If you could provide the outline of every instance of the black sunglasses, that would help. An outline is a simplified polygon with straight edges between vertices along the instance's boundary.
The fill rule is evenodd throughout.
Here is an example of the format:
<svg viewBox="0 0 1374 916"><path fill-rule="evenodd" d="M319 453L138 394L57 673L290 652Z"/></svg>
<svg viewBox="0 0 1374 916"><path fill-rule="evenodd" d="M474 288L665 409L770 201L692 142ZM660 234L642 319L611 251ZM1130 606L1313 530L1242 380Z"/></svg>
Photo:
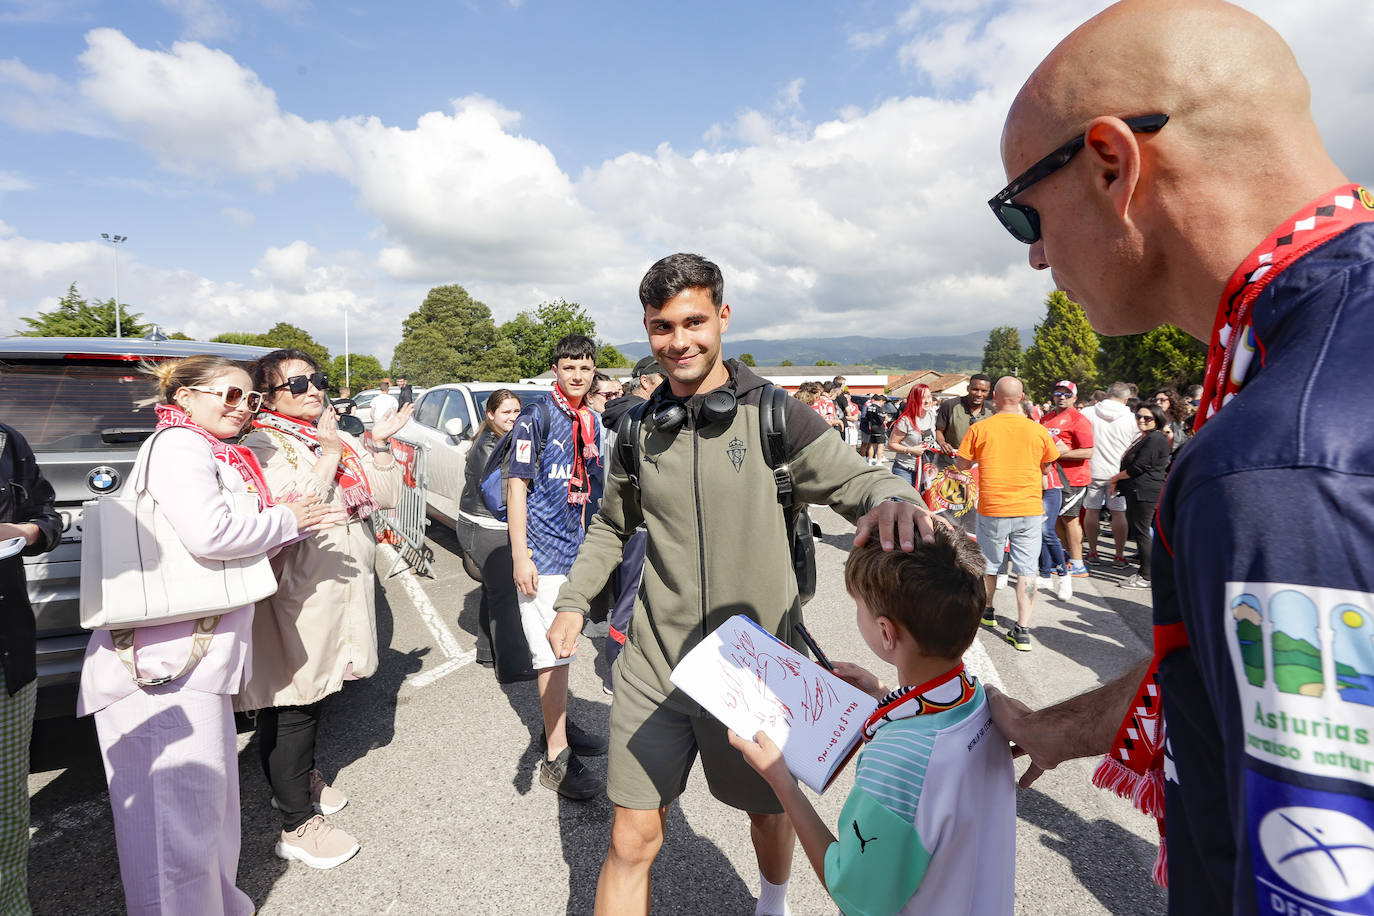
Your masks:
<svg viewBox="0 0 1374 916"><path fill-rule="evenodd" d="M1014 203L1011 199L1066 165L1085 144L1086 132L1067 142L1037 162L1007 185L1004 189L987 202L1001 224L1018 240L1027 244L1033 244L1041 238L1038 212L1030 206ZM1123 123L1136 133L1151 133L1159 131L1170 118L1165 113L1123 119Z"/></svg>
<svg viewBox="0 0 1374 916"><path fill-rule="evenodd" d="M269 389L270 393L289 388L291 395L301 395L307 392L308 388L312 383L319 391L324 391L328 385L328 375L322 372L316 372L309 375L290 376L286 381Z"/></svg>

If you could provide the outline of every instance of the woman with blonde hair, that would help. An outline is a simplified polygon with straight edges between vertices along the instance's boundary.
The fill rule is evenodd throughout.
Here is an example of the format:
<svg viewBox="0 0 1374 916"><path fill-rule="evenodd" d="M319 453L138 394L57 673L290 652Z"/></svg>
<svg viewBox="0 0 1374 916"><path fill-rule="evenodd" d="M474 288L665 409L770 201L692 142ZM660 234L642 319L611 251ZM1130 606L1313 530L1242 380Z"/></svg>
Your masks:
<svg viewBox="0 0 1374 916"><path fill-rule="evenodd" d="M255 904L235 885L240 847L240 817L235 728L230 696L238 692L249 669L253 606L245 606L211 618L117 631L96 630L91 637L81 673L77 715L94 715L109 789L121 875L129 914L250 914ZM329 509L313 496L293 502L273 499L258 463L249 451L233 444L261 399L243 368L221 357L196 356L148 367L158 384L157 426L147 456L147 491L175 534L192 555L209 560L244 559L268 553L330 523ZM227 492L257 493L260 513L246 516L234 511ZM169 680L159 686L140 686L134 678Z"/></svg>
<svg viewBox="0 0 1374 916"><path fill-rule="evenodd" d="M256 605L252 677L235 702L237 710L256 711L260 759L283 821L275 851L279 858L302 861L313 868L333 868L355 855L361 847L351 835L335 827L326 817L342 809L349 799L326 782L314 759L322 700L341 690L344 681L371 676L378 666L374 562L376 543L372 515L379 508L394 508L402 493L403 475L387 440L409 420L413 403L375 422L370 435L361 440L339 430L325 394L329 382L310 355L292 348L269 352L253 366L255 384L264 392L263 406L244 442L261 463L273 492L311 494L335 508L346 522L282 553L273 561L280 585L274 595Z"/></svg>

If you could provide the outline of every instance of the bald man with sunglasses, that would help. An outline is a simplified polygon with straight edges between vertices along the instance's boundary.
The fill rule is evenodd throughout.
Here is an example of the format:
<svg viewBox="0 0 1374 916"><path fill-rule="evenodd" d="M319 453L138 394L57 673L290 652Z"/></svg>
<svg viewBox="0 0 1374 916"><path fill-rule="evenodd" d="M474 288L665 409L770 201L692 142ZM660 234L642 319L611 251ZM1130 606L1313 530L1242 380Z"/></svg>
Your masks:
<svg viewBox="0 0 1374 916"><path fill-rule="evenodd" d="M1109 335L1136 334L1169 322L1210 345L1196 436L1174 461L1159 504L1153 553L1154 653L1110 684L1038 712L989 689L995 720L1030 763L1021 785L1069 758L1107 754L1093 781L1131 795L1168 830L1155 875L1168 881L1170 913L1374 913L1374 580L1374 408L1362 402L1352 418L1347 380L1362 376L1374 343L1374 196L1346 178L1326 153L1309 109L1309 87L1290 49L1268 24L1232 5L1204 0L1124 0L1091 19L1061 42L1033 73L1012 104L1001 140L1009 185L988 202L1006 229L1029 248L1029 261L1083 306L1095 329ZM1361 43L1333 33L1329 54L1367 54ZM1300 410L1273 410L1299 392Z"/></svg>

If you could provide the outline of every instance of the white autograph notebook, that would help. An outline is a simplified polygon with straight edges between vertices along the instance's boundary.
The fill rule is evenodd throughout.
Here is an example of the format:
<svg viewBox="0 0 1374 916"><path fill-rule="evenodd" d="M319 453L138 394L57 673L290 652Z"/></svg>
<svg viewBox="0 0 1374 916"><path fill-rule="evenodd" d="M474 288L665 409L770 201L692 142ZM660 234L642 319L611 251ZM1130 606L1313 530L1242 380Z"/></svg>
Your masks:
<svg viewBox="0 0 1374 916"><path fill-rule="evenodd" d="M779 746L791 774L814 791L822 794L858 746L865 721L877 709L877 701L784 643L745 616L737 615L728 620L682 658L669 679L737 734L751 738L761 729Z"/></svg>

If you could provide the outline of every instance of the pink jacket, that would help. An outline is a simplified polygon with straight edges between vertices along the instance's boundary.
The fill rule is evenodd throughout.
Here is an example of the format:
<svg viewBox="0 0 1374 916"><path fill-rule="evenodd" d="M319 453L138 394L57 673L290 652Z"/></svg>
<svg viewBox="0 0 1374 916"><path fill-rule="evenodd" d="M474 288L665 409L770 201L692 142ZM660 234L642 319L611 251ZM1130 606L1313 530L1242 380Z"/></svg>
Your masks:
<svg viewBox="0 0 1374 916"><path fill-rule="evenodd" d="M235 492L247 489L239 474L224 467L217 479L214 457L207 442L190 430L172 429L162 433L154 445L149 460L149 492L191 554L211 559L242 558L273 551L299 538L294 515L283 506L275 506L254 517L234 514L218 483ZM219 622L207 654L189 674L171 685L213 694L235 694L251 673L250 650L253 610L251 605L225 613ZM84 659L77 708L78 716L92 714L138 690L126 666L115 655L109 631L94 631ZM157 678L177 672L185 662L192 646L192 620L136 629L135 655L140 675Z"/></svg>

